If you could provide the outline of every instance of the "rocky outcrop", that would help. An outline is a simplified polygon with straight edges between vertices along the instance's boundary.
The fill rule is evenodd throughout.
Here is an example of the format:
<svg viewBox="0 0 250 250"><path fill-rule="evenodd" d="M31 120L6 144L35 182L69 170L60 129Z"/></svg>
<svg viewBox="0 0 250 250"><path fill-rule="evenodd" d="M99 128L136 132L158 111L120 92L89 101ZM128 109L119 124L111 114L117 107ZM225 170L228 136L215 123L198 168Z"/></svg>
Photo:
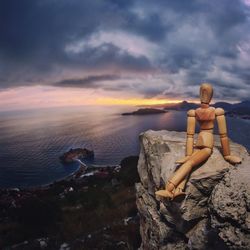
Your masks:
<svg viewBox="0 0 250 250"><path fill-rule="evenodd" d="M62 155L59 158L62 163L67 164L74 162L77 159L90 159L94 157L94 151L84 148L77 148L73 149L71 148L70 150L66 152Z"/></svg>
<svg viewBox="0 0 250 250"><path fill-rule="evenodd" d="M135 111L127 113L122 113L122 115L145 115L160 114L168 112L165 110L153 108L142 108L140 109L139 109Z"/></svg>
<svg viewBox="0 0 250 250"><path fill-rule="evenodd" d="M219 235L223 240L230 248L245 249L250 249L250 176L249 161L244 161L242 165L238 169L234 168L228 172L220 183L215 187L211 196L209 207L211 218L211 224L213 228L217 229Z"/></svg>
<svg viewBox="0 0 250 250"><path fill-rule="evenodd" d="M184 198L178 200L170 201L166 199L157 199L154 194L156 190L164 187L166 182L178 166L175 161L183 156L185 151L185 133L181 132L159 131L150 131L140 134L141 150L138 165L138 170L141 182L136 184L137 200L137 205L140 216L140 231L142 239L141 250L168 249L250 249L250 170L247 168L250 162L250 158L245 148L240 145L231 142L231 151L243 158L243 163L237 166L232 166L224 160L220 152L220 145L219 138L215 136L215 147L211 156L205 163L195 169L191 175L185 189L186 195Z"/></svg>

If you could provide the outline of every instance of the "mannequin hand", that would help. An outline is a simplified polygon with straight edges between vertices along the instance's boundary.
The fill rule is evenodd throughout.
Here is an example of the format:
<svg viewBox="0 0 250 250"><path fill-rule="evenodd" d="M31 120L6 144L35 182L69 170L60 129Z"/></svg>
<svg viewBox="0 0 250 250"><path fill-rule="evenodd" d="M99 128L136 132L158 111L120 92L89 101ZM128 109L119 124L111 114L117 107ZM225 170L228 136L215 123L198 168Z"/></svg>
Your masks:
<svg viewBox="0 0 250 250"><path fill-rule="evenodd" d="M230 163L232 164L236 164L241 163L242 159L240 157L232 155L227 155L229 156L225 156L224 159Z"/></svg>
<svg viewBox="0 0 250 250"><path fill-rule="evenodd" d="M182 164L186 162L190 157L191 156L186 156L180 159L175 161L175 163Z"/></svg>

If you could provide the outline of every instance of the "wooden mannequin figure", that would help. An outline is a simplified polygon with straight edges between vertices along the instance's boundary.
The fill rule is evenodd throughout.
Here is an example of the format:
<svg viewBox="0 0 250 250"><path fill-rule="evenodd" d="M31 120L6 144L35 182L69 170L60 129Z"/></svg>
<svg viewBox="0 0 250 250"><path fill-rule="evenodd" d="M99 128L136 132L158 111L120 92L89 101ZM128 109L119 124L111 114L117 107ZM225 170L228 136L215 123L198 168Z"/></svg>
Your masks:
<svg viewBox="0 0 250 250"><path fill-rule="evenodd" d="M212 153L214 140L213 139L213 131L215 119L217 120L220 137L221 144L222 148L222 152L224 159L232 164L236 164L241 162L241 158L231 155L227 133L226 121L223 109L219 108L210 107L209 104L211 100L213 93L213 89L211 85L207 83L203 83L200 87L200 96L201 106L195 110L189 110L187 114L187 128L186 151L186 156L175 163L182 164L166 184L165 190L160 190L155 193L157 196L169 198L173 199L177 196L185 194L184 192L184 188L188 178L193 168L198 165L202 163L208 159ZM196 120L200 126L200 130L195 147L194 142L195 126Z"/></svg>

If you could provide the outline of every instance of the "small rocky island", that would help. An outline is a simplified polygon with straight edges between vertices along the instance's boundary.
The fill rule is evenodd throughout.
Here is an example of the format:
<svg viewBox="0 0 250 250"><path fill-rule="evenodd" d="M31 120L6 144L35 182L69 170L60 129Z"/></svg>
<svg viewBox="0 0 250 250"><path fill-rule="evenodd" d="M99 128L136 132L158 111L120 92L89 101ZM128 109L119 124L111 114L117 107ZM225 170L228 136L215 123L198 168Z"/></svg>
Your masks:
<svg viewBox="0 0 250 250"><path fill-rule="evenodd" d="M158 114L166 113L167 111L165 110L153 108L143 108L139 109L136 111L126 113L122 113L122 115L143 115Z"/></svg>
<svg viewBox="0 0 250 250"><path fill-rule="evenodd" d="M77 159L90 159L94 157L94 151L84 148L78 148L72 149L72 148L67 152L66 152L61 156L59 158L62 163L67 164L72 162L76 160Z"/></svg>

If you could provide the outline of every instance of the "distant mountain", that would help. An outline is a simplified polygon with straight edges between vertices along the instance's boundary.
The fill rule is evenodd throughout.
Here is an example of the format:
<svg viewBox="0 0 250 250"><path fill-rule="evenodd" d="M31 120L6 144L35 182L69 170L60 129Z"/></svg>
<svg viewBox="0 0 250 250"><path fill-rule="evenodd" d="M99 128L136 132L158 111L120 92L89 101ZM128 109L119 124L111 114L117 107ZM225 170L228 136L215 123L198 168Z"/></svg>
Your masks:
<svg viewBox="0 0 250 250"><path fill-rule="evenodd" d="M246 107L250 108L250 100L245 100L247 101L243 101L239 103L234 104L234 106L238 108L239 107L241 107L248 108Z"/></svg>
<svg viewBox="0 0 250 250"><path fill-rule="evenodd" d="M213 105L212 106L216 108L223 108L225 110L231 110L233 106L233 104L225 102L218 102Z"/></svg>
<svg viewBox="0 0 250 250"><path fill-rule="evenodd" d="M228 109L227 115L232 116L240 116L242 118L246 119L250 119L250 101L246 100L248 101L243 101L239 103L233 104L231 109L229 111Z"/></svg>
<svg viewBox="0 0 250 250"><path fill-rule="evenodd" d="M200 105L196 103L191 103L190 101L190 103L186 101L182 101L184 102L176 103L170 103L165 105L164 109L167 110L173 110L186 111L190 109L195 109L199 107Z"/></svg>
<svg viewBox="0 0 250 250"><path fill-rule="evenodd" d="M217 103L210 105L216 108L222 108L227 111L237 110L241 109L245 109L246 110L250 108L250 101L241 101L243 102L236 103L234 104L226 102L215 102ZM163 108L166 110L181 110L183 111L191 109L195 109L201 106L199 105L201 104L191 102L183 101L184 102L164 104L165 107Z"/></svg>
<svg viewBox="0 0 250 250"><path fill-rule="evenodd" d="M226 111L226 115L231 116L236 116L240 117L244 119L250 119L250 100L246 100L241 102L232 104L233 103L223 102L218 102L214 104L210 105L216 108L220 107L221 108L222 108ZM169 103L153 105L139 106L140 107L145 107L141 110L147 109L162 110L162 109L166 111L170 110L183 111L187 111L191 109L195 109L201 106L200 105L199 103L188 102L184 100L184 101L177 103ZM148 114L147 111L140 111L140 108L138 111L140 112L136 113L137 111L130 113L126 113L122 115L125 115L140 114L140 113L144 114L144 113ZM157 110L156 113L160 113ZM154 111L151 112L155 113Z"/></svg>
<svg viewBox="0 0 250 250"><path fill-rule="evenodd" d="M244 101L241 101L243 102L233 104L225 102L218 102L212 105L213 107L218 108L218 107L223 108L226 112L227 115L232 116L239 116L246 119L250 119L250 101L248 100ZM165 104L164 106L164 110L169 110L186 111L191 109L195 109L199 107L201 105L200 104L184 101L183 102L177 103L173 103Z"/></svg>
<svg viewBox="0 0 250 250"><path fill-rule="evenodd" d="M140 108L142 109L137 109L139 110L135 111L128 113L122 113L122 115L144 115L155 114L166 113L167 111L161 109L149 108Z"/></svg>

